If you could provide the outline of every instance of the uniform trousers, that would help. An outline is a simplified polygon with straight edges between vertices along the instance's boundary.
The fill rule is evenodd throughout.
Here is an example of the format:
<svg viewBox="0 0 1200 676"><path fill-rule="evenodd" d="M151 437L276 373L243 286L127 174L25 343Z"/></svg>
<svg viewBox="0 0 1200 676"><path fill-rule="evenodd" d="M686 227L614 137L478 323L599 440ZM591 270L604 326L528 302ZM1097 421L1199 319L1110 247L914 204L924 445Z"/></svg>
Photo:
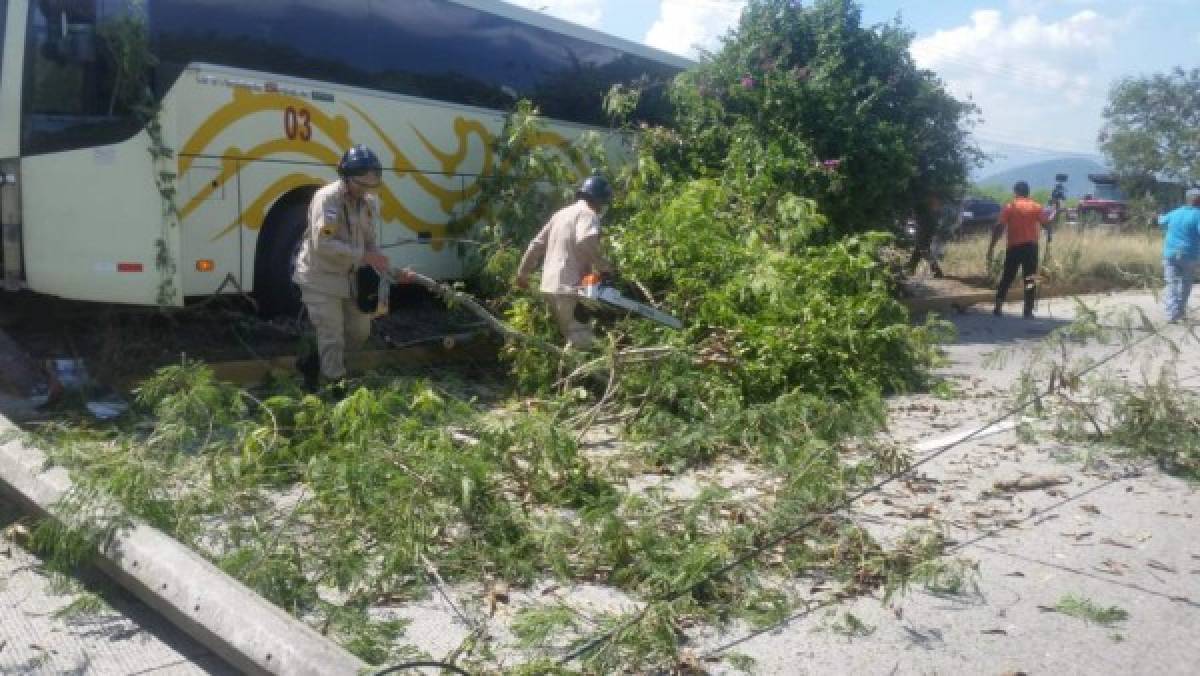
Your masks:
<svg viewBox="0 0 1200 676"><path fill-rule="evenodd" d="M371 316L360 311L353 299L330 295L307 289L302 289L302 298L316 333L321 376L328 381L338 381L346 376L345 356L347 351L359 350L366 344L371 332Z"/></svg>
<svg viewBox="0 0 1200 676"><path fill-rule="evenodd" d="M575 311L579 303L578 298L573 295L548 293L545 294L553 315L562 335L566 338L569 347L584 350L588 349L594 344L595 338L589 325L578 321L575 317Z"/></svg>

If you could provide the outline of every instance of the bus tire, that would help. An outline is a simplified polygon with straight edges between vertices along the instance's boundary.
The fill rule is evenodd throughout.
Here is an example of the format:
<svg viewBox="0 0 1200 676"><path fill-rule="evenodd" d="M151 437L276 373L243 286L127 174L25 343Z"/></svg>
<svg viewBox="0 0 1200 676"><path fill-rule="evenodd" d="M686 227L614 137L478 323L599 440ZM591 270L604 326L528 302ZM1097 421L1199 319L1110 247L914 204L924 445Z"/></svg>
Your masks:
<svg viewBox="0 0 1200 676"><path fill-rule="evenodd" d="M255 293L261 314L266 317L298 317L302 306L300 289L292 280L296 255L307 227L308 205L303 201L296 201L274 211L259 242L256 257Z"/></svg>

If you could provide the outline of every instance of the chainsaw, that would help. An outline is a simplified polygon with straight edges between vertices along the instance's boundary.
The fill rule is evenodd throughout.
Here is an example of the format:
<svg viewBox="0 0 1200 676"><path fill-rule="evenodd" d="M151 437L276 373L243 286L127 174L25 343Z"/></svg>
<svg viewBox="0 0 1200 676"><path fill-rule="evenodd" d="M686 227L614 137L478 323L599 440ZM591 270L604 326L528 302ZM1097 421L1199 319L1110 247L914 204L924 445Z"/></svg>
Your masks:
<svg viewBox="0 0 1200 676"><path fill-rule="evenodd" d="M605 284L599 275L589 274L582 279L578 292L586 305L596 306L619 309L636 314L668 327L678 330L683 328L683 324L680 320L649 305L635 301L626 297L611 285Z"/></svg>

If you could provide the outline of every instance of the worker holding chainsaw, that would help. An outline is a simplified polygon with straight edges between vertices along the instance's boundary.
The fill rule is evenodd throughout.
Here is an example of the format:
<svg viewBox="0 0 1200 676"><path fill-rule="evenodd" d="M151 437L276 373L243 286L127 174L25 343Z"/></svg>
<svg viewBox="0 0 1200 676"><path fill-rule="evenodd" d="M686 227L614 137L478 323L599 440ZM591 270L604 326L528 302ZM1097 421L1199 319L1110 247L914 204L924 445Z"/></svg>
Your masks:
<svg viewBox="0 0 1200 676"><path fill-rule="evenodd" d="M606 179L598 175L587 178L576 192L577 201L555 213L528 246L517 270L516 286L527 290L531 273L540 265L542 272L539 290L546 296L557 325L571 348L581 349L591 348L595 339L590 327L576 319L575 312L581 298L579 291L586 275L611 275L613 268L601 252L601 218L613 195L612 188Z"/></svg>
<svg viewBox="0 0 1200 676"><path fill-rule="evenodd" d="M355 287L361 265L386 273L390 264L376 243L378 205L374 194L382 183L382 166L377 156L366 146L356 145L345 152L337 168L339 178L316 192L309 206L308 223L296 261L293 280L301 289L303 301L316 333L317 353L303 356L297 364L310 388L316 385L318 368L320 377L327 382L336 382L346 376L345 353L362 347L370 337L372 316L357 306Z"/></svg>

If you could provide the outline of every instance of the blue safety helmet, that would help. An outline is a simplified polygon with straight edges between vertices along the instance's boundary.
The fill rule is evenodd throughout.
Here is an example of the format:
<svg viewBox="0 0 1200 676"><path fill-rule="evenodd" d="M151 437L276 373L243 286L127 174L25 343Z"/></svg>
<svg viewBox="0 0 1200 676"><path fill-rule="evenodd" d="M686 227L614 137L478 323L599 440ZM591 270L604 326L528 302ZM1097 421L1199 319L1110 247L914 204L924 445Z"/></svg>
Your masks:
<svg viewBox="0 0 1200 676"><path fill-rule="evenodd" d="M352 147L346 151L337 167L338 174L343 177L363 176L369 173L382 174L382 165L376 154L364 145L359 144Z"/></svg>
<svg viewBox="0 0 1200 676"><path fill-rule="evenodd" d="M607 180L602 176L598 175L593 175L584 181L576 193L576 197L583 198L593 201L599 204L607 204L613 199L613 191L611 186Z"/></svg>

